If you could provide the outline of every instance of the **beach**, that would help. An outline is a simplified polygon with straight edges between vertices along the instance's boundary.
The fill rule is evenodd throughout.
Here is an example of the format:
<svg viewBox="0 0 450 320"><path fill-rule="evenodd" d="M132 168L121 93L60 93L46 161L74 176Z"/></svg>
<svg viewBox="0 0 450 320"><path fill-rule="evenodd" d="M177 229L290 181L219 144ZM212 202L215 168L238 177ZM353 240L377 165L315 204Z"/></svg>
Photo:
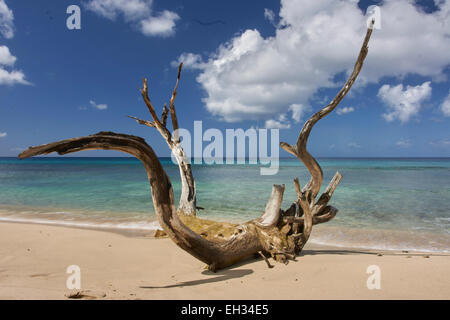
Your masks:
<svg viewBox="0 0 450 320"><path fill-rule="evenodd" d="M342 299L347 300L450 299L450 55L442 54L450 51L450 1L326 1L286 0L261 2L165 1L84 0L77 6L67 1L51 2L0 0L0 91L0 300L156 300L185 299L282 300Z"/></svg>
<svg viewBox="0 0 450 320"><path fill-rule="evenodd" d="M35 224L4 223L0 224L0 299L66 299L80 290L82 299L300 299L450 299L450 281L448 275L450 268L450 258L449 254L373 250L315 245L308 244L301 255L287 265L272 262L276 266L270 270L262 259L248 260L228 269L214 273L204 270L204 264L179 248L169 238L157 239L150 234L135 236L107 231ZM66 282L69 275L65 272L70 265L79 265L81 273L81 290L67 289ZM378 266L380 271L380 289L368 289L367 280L371 275L366 273L368 266Z"/></svg>

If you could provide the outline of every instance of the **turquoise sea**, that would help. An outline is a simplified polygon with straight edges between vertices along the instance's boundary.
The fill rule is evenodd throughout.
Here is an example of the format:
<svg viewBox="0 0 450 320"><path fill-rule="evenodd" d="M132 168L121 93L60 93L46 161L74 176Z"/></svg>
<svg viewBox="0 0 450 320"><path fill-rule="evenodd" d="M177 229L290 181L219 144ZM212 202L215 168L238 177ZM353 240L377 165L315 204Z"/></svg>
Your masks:
<svg viewBox="0 0 450 320"><path fill-rule="evenodd" d="M323 158L318 160L324 171L324 189L337 170L343 174L343 178L330 203L339 209L337 217L330 222L314 227L311 241L320 244L362 248L450 252L450 158L402 158L350 159ZM45 157L22 160L11 158L0 158L0 221L33 222L100 228L108 228L128 230L152 230L158 228L152 204L147 178L141 162L133 158L91 158ZM257 217L262 213L271 191L272 184L286 184L284 207L288 207L295 197L292 179L298 176L304 185L310 177L300 161L293 159L280 159L278 175L260 176L260 165L192 165L198 191L198 205L205 208L198 216L211 219L241 222ZM178 167L172 163L170 158L161 158L162 162L173 183L176 200L179 196L179 178Z"/></svg>

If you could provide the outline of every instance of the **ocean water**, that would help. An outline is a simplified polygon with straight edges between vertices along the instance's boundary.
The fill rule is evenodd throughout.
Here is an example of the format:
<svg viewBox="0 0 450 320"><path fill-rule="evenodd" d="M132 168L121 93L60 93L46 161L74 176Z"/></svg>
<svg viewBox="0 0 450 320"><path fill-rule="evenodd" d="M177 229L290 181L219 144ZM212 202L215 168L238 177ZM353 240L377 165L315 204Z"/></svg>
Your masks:
<svg viewBox="0 0 450 320"><path fill-rule="evenodd" d="M450 252L450 158L422 159L346 159L324 158L318 160L324 171L324 189L336 171L341 171L343 178L330 203L339 209L337 217L332 221L314 227L311 242L329 245L361 248ZM158 226L152 204L148 181L142 164L134 158L88 158L47 157L22 160L14 158L0 158L0 221L34 222L88 227L139 230L155 230ZM198 216L211 219L241 222L258 217L263 211L273 184L287 184L283 205L286 209L296 197L292 182L298 176L303 184L309 180L308 172L297 159L280 159L278 175L260 176L260 165L192 165L198 191L198 205L205 208ZM171 162L170 157L160 159L172 181L177 201L180 189L178 167Z"/></svg>

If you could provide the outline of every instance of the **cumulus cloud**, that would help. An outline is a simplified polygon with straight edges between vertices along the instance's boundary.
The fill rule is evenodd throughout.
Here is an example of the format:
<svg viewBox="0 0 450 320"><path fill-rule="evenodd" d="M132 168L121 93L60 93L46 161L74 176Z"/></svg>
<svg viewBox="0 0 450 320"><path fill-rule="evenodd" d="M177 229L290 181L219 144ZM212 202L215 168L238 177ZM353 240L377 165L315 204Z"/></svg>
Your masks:
<svg viewBox="0 0 450 320"><path fill-rule="evenodd" d="M26 79L25 81L25 76L23 72L15 70L9 71L6 70L1 67L0 68L0 85L6 85L25 84L29 84L29 83Z"/></svg>
<svg viewBox="0 0 450 320"><path fill-rule="evenodd" d="M11 54L9 48L5 46L0 46L0 65L9 66L15 65L14 64L17 59L16 58L16 57Z"/></svg>
<svg viewBox="0 0 450 320"><path fill-rule="evenodd" d="M289 129L291 126L289 122L288 123L285 115L280 115L278 118L278 120L270 119L265 121L265 128L270 129Z"/></svg>
<svg viewBox="0 0 450 320"><path fill-rule="evenodd" d="M389 85L383 85L379 90L378 95L387 106L388 112L383 114L386 121L391 122L397 119L402 123L405 123L409 121L411 117L417 115L421 109L423 101L427 99L431 96L432 89L429 81L417 86L407 86L404 90L403 83L392 87Z"/></svg>
<svg viewBox="0 0 450 320"><path fill-rule="evenodd" d="M278 26L274 36L263 37L257 29L246 30L220 46L213 54L201 59L195 53L190 57L195 57L193 67L200 70L197 80L206 93L204 100L207 110L221 119L229 122L253 119L274 119L275 115L288 113L290 105L297 104L308 105L309 101L320 88L338 88L339 84L334 79L337 74L350 71L353 66L366 29L366 18L356 1L315 0L282 0ZM439 80L445 79L443 70L450 64L450 36L450 0L435 2L439 9L431 14L418 8L412 0L386 0L381 3L382 29L374 31L367 59L359 80L359 84L376 83L383 77L388 76L401 78L409 74L416 74ZM266 11L266 17L271 15Z"/></svg>
<svg viewBox="0 0 450 320"><path fill-rule="evenodd" d="M448 95L441 105L440 108L443 113L446 117L450 117L450 91Z"/></svg>
<svg viewBox="0 0 450 320"><path fill-rule="evenodd" d="M30 83L25 79L25 74L21 71L12 69L13 66L17 59L16 57L12 55L8 47L4 46L0 46L0 85L28 84Z"/></svg>
<svg viewBox="0 0 450 320"><path fill-rule="evenodd" d="M0 85L30 84L25 78L23 71L12 69L17 59L16 57L12 55L9 48L4 45L0 45ZM13 13L7 6L4 0L0 0L0 35L8 39L14 38L14 28L13 21L14 17Z"/></svg>
<svg viewBox="0 0 450 320"><path fill-rule="evenodd" d="M150 17L145 19L141 21L141 30L144 35L153 36L170 36L175 33L175 29L176 21L180 18L176 13L166 10L156 17Z"/></svg>
<svg viewBox="0 0 450 320"><path fill-rule="evenodd" d="M4 0L0 0L0 33L4 38L9 39L13 38L14 36L14 16L12 10L9 9Z"/></svg>
<svg viewBox="0 0 450 320"><path fill-rule="evenodd" d="M107 19L114 20L119 16L123 16L124 20L129 23L134 24L145 36L160 36L165 37L173 35L175 32L176 21L180 18L177 13L166 10L157 14L152 10L153 0L91 0L85 4L86 8Z"/></svg>
<svg viewBox="0 0 450 320"><path fill-rule="evenodd" d="M338 108L336 112L338 115L342 115L350 113L354 111L355 109L352 107L344 107L342 108Z"/></svg>
<svg viewBox="0 0 450 320"><path fill-rule="evenodd" d="M138 20L150 15L151 12L152 0L92 0L84 5L86 8L98 14L103 17L111 20L115 20L119 15L123 15L124 19L128 21Z"/></svg>
<svg viewBox="0 0 450 320"><path fill-rule="evenodd" d="M109 107L105 104L97 104L95 101L91 100L90 101L91 106L99 110L105 110Z"/></svg>
<svg viewBox="0 0 450 320"><path fill-rule="evenodd" d="M0 138L3 138L7 136L7 133L5 132L0 132Z"/></svg>
<svg viewBox="0 0 450 320"><path fill-rule="evenodd" d="M184 53L179 56L177 60L171 62L171 66L174 67L178 67L181 62L183 63L184 67L184 68L193 69L203 69L206 65L206 64L202 62L202 58L201 55L197 54L189 53Z"/></svg>

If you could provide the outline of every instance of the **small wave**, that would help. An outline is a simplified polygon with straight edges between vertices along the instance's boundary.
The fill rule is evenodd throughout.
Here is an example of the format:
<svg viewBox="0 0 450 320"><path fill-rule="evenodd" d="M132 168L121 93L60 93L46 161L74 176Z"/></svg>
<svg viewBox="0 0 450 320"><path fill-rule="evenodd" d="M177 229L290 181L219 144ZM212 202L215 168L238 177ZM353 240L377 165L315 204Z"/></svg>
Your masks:
<svg viewBox="0 0 450 320"><path fill-rule="evenodd" d="M310 243L321 245L332 246L346 248L352 248L388 251L408 251L419 252L442 253L450 253L450 236L447 234L439 234L431 232L412 231L402 230L370 229L338 227L326 227L322 226L314 231L311 236Z"/></svg>
<svg viewBox="0 0 450 320"><path fill-rule="evenodd" d="M96 229L111 229L130 230L153 231L160 229L162 229L157 221L153 221L149 222L145 221L127 222L96 222L92 221L56 220L33 218L7 217L0 217L0 221L6 222L27 223L40 224L73 227Z"/></svg>
<svg viewBox="0 0 450 320"><path fill-rule="evenodd" d="M377 244L367 244L353 243L345 242L341 243L338 241L330 241L318 239L311 239L309 243L324 246L344 248L364 249L369 250L392 251L406 251L415 252L438 253L450 253L450 250L445 249L441 248L419 247L414 247L410 245L403 245L387 244L383 245Z"/></svg>
<svg viewBox="0 0 450 320"><path fill-rule="evenodd" d="M450 253L450 235L446 233L439 233L417 227L413 230L400 230L372 229L365 227L358 228L347 226L321 226L314 228L310 241L313 244L344 248L353 248L373 250L393 250L397 251L406 250L410 251ZM81 212L69 210L47 210L43 209L37 210L25 207L17 208L0 208L0 221L7 222L30 223L81 228L130 231L153 231L162 229L154 216L147 216L140 214L113 215L102 212ZM215 220L230 221L230 215L227 220L221 216ZM210 219L214 217L207 215Z"/></svg>

